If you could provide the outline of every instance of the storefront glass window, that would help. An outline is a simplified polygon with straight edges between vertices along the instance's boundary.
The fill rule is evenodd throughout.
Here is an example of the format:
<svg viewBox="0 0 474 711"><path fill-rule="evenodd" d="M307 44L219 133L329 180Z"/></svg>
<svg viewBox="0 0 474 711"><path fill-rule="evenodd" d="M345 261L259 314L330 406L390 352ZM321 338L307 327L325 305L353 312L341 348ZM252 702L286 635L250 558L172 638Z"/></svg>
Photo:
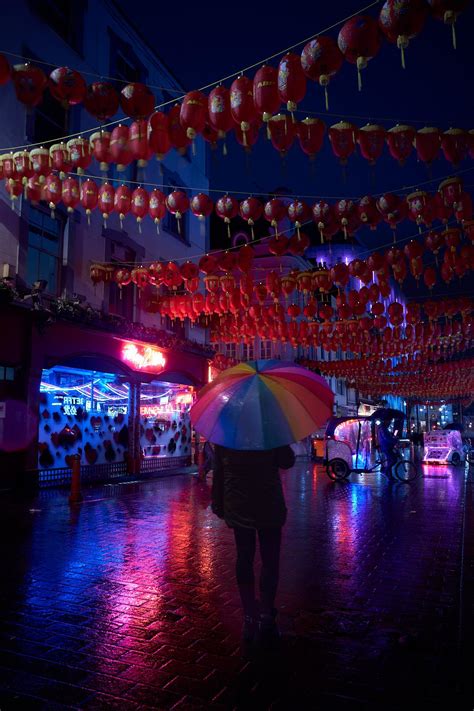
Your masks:
<svg viewBox="0 0 474 711"><path fill-rule="evenodd" d="M99 464L117 462L125 459L128 448L129 385L121 375L60 367L43 370L40 389L39 433L38 443L38 465L40 469L58 468L70 465L70 455L81 454L83 464Z"/></svg>
<svg viewBox="0 0 474 711"><path fill-rule="evenodd" d="M148 384L142 383L140 405L140 444L142 455L146 458L150 457L189 456L191 451L191 432L189 416L189 412L194 399L194 388L190 386L155 381Z"/></svg>

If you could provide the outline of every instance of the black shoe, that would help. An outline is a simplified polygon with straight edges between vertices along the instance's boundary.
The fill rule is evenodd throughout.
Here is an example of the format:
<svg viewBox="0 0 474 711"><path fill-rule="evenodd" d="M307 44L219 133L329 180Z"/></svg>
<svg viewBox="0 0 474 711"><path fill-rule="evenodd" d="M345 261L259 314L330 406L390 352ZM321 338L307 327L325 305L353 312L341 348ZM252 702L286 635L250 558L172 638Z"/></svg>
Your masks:
<svg viewBox="0 0 474 711"><path fill-rule="evenodd" d="M260 616L258 630L258 641L262 647L269 648L279 643L281 636L276 620L277 611L273 609L271 613L261 613Z"/></svg>

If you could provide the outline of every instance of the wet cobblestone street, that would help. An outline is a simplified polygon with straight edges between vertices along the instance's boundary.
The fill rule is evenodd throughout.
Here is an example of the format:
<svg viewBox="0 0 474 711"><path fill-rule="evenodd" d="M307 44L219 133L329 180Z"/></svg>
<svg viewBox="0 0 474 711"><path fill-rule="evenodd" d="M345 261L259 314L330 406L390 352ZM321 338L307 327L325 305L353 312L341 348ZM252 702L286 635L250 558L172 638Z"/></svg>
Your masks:
<svg viewBox="0 0 474 711"><path fill-rule="evenodd" d="M0 710L15 709L261 709L472 709L471 669L474 538L473 470L425 468L425 477L410 485L389 483L381 474L353 475L347 484L333 484L319 467L302 461L283 476L289 514L283 537L281 580L278 601L283 638L280 650L243 660L239 645L241 614L234 578L233 533L209 511L210 482L203 486L188 475L86 490L83 504L69 507L66 492L44 491L32 499L0 495L2 574L0 589Z"/></svg>

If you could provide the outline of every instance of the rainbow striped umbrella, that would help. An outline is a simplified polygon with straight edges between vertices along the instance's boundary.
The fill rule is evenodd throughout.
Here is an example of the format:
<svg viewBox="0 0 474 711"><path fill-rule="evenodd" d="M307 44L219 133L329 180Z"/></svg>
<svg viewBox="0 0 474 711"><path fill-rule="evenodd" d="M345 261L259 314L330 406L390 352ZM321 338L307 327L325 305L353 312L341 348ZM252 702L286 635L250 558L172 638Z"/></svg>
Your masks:
<svg viewBox="0 0 474 711"><path fill-rule="evenodd" d="M260 360L240 364L221 373L217 378L202 389L191 411L191 421L198 433L213 443L239 450L263 450L270 449L299 441L323 425L332 414L334 396L326 381L321 377L293 363L276 360Z"/></svg>

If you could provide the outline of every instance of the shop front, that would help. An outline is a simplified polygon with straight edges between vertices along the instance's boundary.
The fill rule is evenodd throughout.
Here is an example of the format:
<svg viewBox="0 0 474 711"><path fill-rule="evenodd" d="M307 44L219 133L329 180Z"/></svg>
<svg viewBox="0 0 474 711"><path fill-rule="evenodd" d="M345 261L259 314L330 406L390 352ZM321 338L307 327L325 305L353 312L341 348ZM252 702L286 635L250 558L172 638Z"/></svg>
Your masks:
<svg viewBox="0 0 474 711"><path fill-rule="evenodd" d="M205 356L190 352L160 348L152 344L118 337L111 334L78 328L71 324L55 323L48 331L47 339L40 333L34 333L28 392L29 426L35 434L27 453L29 471L41 486L64 484L70 480L73 455L80 455L82 480L102 480L143 473L181 468L190 464L192 456L192 436L189 413L197 391L208 380L209 362Z"/></svg>

